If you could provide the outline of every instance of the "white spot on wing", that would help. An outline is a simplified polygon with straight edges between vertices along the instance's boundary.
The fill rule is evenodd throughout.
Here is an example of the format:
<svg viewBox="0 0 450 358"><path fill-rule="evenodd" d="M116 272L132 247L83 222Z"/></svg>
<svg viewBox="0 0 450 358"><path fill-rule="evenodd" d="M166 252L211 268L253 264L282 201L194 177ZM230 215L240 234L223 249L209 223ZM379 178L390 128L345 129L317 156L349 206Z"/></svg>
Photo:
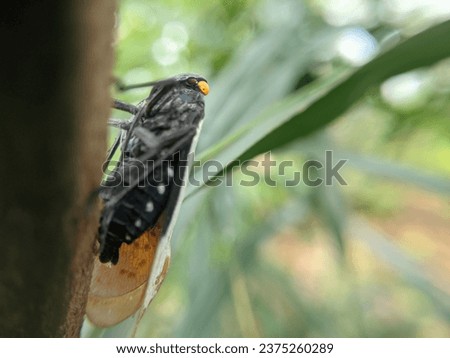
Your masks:
<svg viewBox="0 0 450 358"><path fill-rule="evenodd" d="M167 173L169 177L173 177L174 173L174 171L172 167L168 167L167 169Z"/></svg>
<svg viewBox="0 0 450 358"><path fill-rule="evenodd" d="M164 185L161 184L157 186L157 190L160 195L164 194L165 193L165 189L166 189Z"/></svg>
<svg viewBox="0 0 450 358"><path fill-rule="evenodd" d="M152 212L154 210L154 206L152 201L148 201L146 205L145 211L148 212Z"/></svg>
<svg viewBox="0 0 450 358"><path fill-rule="evenodd" d="M132 241L132 239L130 235L126 235L125 238L126 241L128 242Z"/></svg>
<svg viewBox="0 0 450 358"><path fill-rule="evenodd" d="M138 218L135 222L135 226L138 227L140 227L142 223L141 219Z"/></svg>

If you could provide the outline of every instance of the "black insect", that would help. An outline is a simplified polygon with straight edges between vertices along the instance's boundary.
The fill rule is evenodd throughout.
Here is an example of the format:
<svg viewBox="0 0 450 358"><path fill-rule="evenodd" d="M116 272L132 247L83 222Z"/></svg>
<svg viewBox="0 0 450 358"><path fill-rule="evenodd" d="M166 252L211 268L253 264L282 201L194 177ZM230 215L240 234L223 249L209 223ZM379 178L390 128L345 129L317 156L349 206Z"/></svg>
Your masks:
<svg viewBox="0 0 450 358"><path fill-rule="evenodd" d="M114 108L134 114L130 121L110 121L111 125L121 128L122 132L109 151L106 166L112 163L111 159L116 151L121 146L121 155L116 165L101 185L100 196L105 203L100 220L98 239L100 243L100 251L99 258L101 262L116 264L119 259L119 248L123 243L130 244L155 225L162 214L166 216L162 230L163 234L171 225L173 213L179 204L181 188L183 187L190 153L194 150L204 114L204 103L203 96L209 93L207 81L201 76L193 74L183 74L166 80L134 86L132 88L152 85L153 89L148 97L136 106L114 101Z"/></svg>

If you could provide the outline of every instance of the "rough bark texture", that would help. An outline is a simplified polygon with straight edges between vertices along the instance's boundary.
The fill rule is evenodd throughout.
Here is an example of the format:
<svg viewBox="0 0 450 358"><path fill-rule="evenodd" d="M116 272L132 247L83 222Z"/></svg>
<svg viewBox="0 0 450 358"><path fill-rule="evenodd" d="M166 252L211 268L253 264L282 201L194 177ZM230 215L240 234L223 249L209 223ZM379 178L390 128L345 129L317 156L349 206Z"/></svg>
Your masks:
<svg viewBox="0 0 450 358"><path fill-rule="evenodd" d="M74 337L78 335L84 312L92 265L92 254L98 215L97 205L89 205L88 197L98 186L106 145L106 122L110 105L109 90L113 54L112 39L114 16L114 0L50 0L44 1L18 0L9 3L1 9L0 38L3 47L0 71L0 103L2 110L2 128L0 132L0 160L2 164L0 179L0 241L2 256L0 267L0 337Z"/></svg>

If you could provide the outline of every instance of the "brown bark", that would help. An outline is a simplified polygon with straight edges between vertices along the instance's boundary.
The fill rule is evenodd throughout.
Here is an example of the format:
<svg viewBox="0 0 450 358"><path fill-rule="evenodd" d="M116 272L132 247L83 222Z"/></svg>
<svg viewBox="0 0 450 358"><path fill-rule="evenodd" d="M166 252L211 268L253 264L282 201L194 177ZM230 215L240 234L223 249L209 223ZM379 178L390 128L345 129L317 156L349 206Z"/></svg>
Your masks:
<svg viewBox="0 0 450 358"><path fill-rule="evenodd" d="M2 128L0 132L0 161L2 168L0 179L0 244L2 255L0 263L0 337L39 337L78 336L83 316L92 266L92 254L98 215L97 205L89 205L89 197L98 186L106 145L106 123L110 105L109 90L113 54L112 39L114 16L114 2L110 0L49 0L45 1L19 0L10 3L1 10L0 39L3 46L0 70L0 103L2 110Z"/></svg>

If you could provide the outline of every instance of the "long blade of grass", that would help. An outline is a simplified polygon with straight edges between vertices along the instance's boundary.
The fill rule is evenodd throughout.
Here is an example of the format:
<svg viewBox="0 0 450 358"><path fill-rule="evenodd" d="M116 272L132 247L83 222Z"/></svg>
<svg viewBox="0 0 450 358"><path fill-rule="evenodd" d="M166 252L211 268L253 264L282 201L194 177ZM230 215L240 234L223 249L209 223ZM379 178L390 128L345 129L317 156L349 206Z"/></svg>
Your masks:
<svg viewBox="0 0 450 358"><path fill-rule="evenodd" d="M368 89L395 75L421 67L431 65L440 60L450 56L450 43L447 38L450 28L450 21L446 21L414 36L384 53L355 71L350 75L339 73L335 77L326 79L320 83L303 88L265 110L254 119L221 141L199 156L201 162L214 159L226 166L236 160L244 161L264 152L283 146L316 130L325 126L344 112L354 103L363 96ZM216 170L218 175L222 170Z"/></svg>

